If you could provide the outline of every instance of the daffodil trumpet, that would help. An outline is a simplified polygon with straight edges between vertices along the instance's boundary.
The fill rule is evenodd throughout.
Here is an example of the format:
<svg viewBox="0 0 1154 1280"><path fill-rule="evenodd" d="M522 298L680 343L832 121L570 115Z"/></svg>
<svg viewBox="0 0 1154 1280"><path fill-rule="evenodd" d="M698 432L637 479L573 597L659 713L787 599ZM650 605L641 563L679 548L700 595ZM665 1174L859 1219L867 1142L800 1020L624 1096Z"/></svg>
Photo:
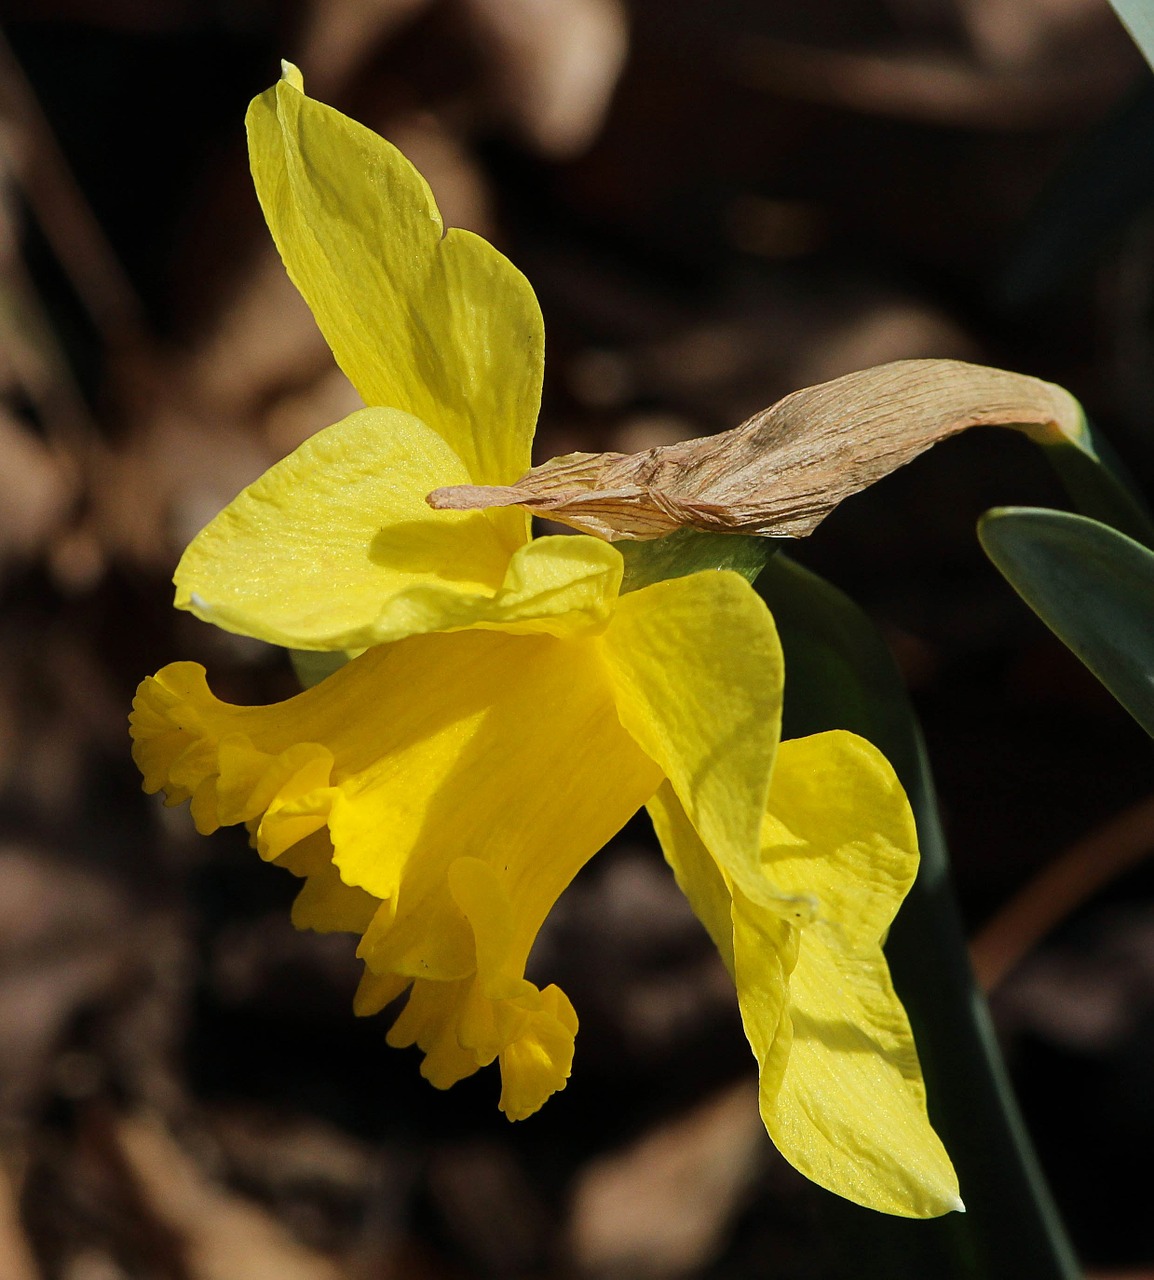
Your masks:
<svg viewBox="0 0 1154 1280"><path fill-rule="evenodd" d="M292 913L297 927L354 933L365 968L354 1009L371 1015L408 993L388 1040L422 1050L422 1074L442 1088L497 1060L503 1110L512 1120L529 1116L569 1079L578 1017L565 993L524 976L531 946L549 910L579 869L642 805L648 806L668 862L733 977L745 1029L759 1067L761 1116L781 1152L808 1177L842 1196L887 1213L926 1218L961 1208L953 1167L929 1122L913 1036L889 977L881 942L918 868L916 833L908 802L887 760L864 739L839 731L780 741L784 665L772 617L745 577L730 570L684 573L622 592L623 553L600 536L531 536L528 513L518 507L432 508L427 495L454 486L512 486L528 472L543 371L543 320L526 279L483 239L444 228L426 182L388 142L305 94L299 72L287 65L281 82L253 102L248 119L252 169L263 210L284 262L366 408L314 436L245 490L191 542L175 574L177 605L222 628L296 650L360 654L313 687L276 706L238 707L216 699L197 663L175 662L141 684L130 722L146 790L189 805L199 832L245 823L258 853L304 880Z"/></svg>

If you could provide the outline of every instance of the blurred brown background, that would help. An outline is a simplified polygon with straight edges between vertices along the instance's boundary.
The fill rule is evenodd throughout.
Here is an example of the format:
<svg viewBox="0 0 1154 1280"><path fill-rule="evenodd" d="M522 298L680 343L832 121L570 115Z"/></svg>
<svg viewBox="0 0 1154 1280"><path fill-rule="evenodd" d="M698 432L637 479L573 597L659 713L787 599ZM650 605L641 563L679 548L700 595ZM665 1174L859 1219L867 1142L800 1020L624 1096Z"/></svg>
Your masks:
<svg viewBox="0 0 1154 1280"><path fill-rule="evenodd" d="M291 879L257 861L234 831L198 840L186 816L145 799L128 757L125 715L137 680L176 657L204 661L221 696L258 703L293 691L285 657L172 612L168 577L188 537L266 465L357 404L274 257L245 170L242 112L291 56L312 91L396 141L429 178L448 221L491 237L534 281L550 335L540 457L577 448L637 449L730 426L796 387L901 356L961 357L1037 374L1070 387L1149 493L1154 474L1154 97L1149 74L1103 0L320 0L11 0L0 7L0 1268L4 1280L428 1280L482 1277L831 1280L853 1274L823 1228L821 1197L776 1157L756 1120L754 1074L726 977L639 821L584 871L547 926L533 964L570 993L582 1019L573 1081L536 1119L510 1127L498 1113L493 1069L441 1096L417 1077L417 1055L385 1048L383 1021L352 1019L356 966L347 940L294 934L288 922ZM1013 596L979 552L974 519L995 503L1064 504L1038 453L1009 433L970 433L843 507L797 555L863 603L889 637L924 718L964 904L1026 1113L1075 1242L1097 1276L1154 1274L1146 1152L1154 1138L1154 875L1143 857L1154 844L1150 741ZM1061 903L1038 874L1056 863L1075 868ZM1023 889L1033 907L982 934ZM1062 918L1038 943L1028 919Z"/></svg>

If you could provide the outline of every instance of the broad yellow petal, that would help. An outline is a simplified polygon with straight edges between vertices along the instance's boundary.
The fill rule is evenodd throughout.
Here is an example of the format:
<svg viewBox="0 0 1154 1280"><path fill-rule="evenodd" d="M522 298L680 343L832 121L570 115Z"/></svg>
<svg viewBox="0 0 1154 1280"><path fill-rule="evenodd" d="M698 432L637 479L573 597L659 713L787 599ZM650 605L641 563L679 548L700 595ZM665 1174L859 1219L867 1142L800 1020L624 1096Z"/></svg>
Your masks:
<svg viewBox="0 0 1154 1280"><path fill-rule="evenodd" d="M952 1165L928 1118L920 1068L908 1020L892 985L880 942L917 869L917 849L912 814L890 766L869 742L837 731L781 744L771 790L764 851L767 875L783 890L814 895L817 918L804 928L792 929L798 947L788 980L788 1021L770 1046L760 1049L762 1118L780 1151L807 1177L846 1198L880 1211L911 1217L931 1217L962 1207ZM756 912L735 901L734 936L738 990L747 1028L768 991L776 998L781 965L767 958L764 928Z"/></svg>
<svg viewBox="0 0 1154 1280"><path fill-rule="evenodd" d="M882 938L917 869L917 848L910 808L888 763L870 744L847 733L836 732L779 744L763 831L765 891L755 902L725 879L667 782L648 804L667 860L735 977L745 1031L759 1064L761 1112L768 1131L783 1154L807 1177L838 1194L879 1211L915 1217L935 1216L962 1207L952 1166L927 1117L924 1090L911 1031L890 979L881 947Z"/></svg>
<svg viewBox="0 0 1154 1280"><path fill-rule="evenodd" d="M436 476L461 471L461 465L441 439L412 416L389 410L363 410L314 436L247 488L192 541L176 570L176 604L225 629L295 649L361 649L424 632L480 625L555 633L603 624L613 607L623 570L619 552L591 537L553 537L510 543L483 513L433 512L422 499Z"/></svg>
<svg viewBox="0 0 1154 1280"><path fill-rule="evenodd" d="M441 434L463 461L473 483L504 484L517 480L530 466L530 444L539 407L544 343L540 311L529 283L498 251L474 234L456 229L446 232L426 181L396 149L368 129L304 94L299 74L290 68L285 79L252 102L247 119L252 173L265 216L290 275L305 298L340 365L367 404L400 409L415 415Z"/></svg>
<svg viewBox="0 0 1154 1280"><path fill-rule="evenodd" d="M748 583L736 573L711 571L661 582L623 596L602 642L613 677L621 721L646 753L660 765L706 847L728 875L753 897L766 892L759 859L760 830L780 726L783 674L781 649L770 612Z"/></svg>
<svg viewBox="0 0 1154 1280"><path fill-rule="evenodd" d="M761 832L762 859L766 875L782 893L813 896L819 924L836 923L848 951L878 946L916 876L919 860L916 826L905 792L884 755L862 737L839 730L781 743Z"/></svg>
<svg viewBox="0 0 1154 1280"><path fill-rule="evenodd" d="M787 1159L807 1177L839 1195L876 1210L908 1217L931 1217L963 1208L953 1167L926 1114L924 1091L912 1034L880 950L872 957L848 957L819 930L803 930L797 963L789 981L789 1043L783 1071L771 1096L774 1070L763 1075L762 1114L771 1137ZM747 978L746 987L755 994L761 985ZM762 960L751 957L751 968ZM740 940L738 970L741 981Z"/></svg>
<svg viewBox="0 0 1154 1280"><path fill-rule="evenodd" d="M500 588L512 554L528 540L524 529L515 537L486 518L430 510L423 497L447 475L465 476L464 464L434 431L409 414L389 409L365 409L313 436L248 487L197 535L183 555L175 575L177 605L227 629L295 648L364 647L393 599L427 585L462 596L491 595Z"/></svg>
<svg viewBox="0 0 1154 1280"><path fill-rule="evenodd" d="M574 874L658 787L661 773L620 727L595 637L583 640L472 631L418 638L367 654L352 665L373 661L362 685L379 698L389 750L342 787L328 819L342 878L396 904L395 919L379 916L366 932L361 951L372 967L430 975L436 960L421 920L439 902L458 911L467 899L446 898L449 864L462 857L482 860L493 870L510 904L509 936L479 949L478 962L491 952L500 971L520 974L537 929Z"/></svg>

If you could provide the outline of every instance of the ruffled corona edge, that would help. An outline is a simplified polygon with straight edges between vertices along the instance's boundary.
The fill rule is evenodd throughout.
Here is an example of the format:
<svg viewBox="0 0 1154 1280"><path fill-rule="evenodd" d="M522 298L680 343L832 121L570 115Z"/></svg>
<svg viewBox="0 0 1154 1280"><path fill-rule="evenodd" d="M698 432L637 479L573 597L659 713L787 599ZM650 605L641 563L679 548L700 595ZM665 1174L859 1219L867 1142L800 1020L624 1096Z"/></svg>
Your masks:
<svg viewBox="0 0 1154 1280"><path fill-rule="evenodd" d="M252 719L265 711L274 722L283 707L241 708L220 702L211 692L199 663L172 663L139 685L130 719L134 755L148 793L163 792L168 805L188 801L198 831L205 835L224 825L245 824L260 855L304 880L293 906L292 921L297 928L360 935L358 954L367 965L354 999L354 1011L361 1016L376 1014L408 992L408 998L386 1037L394 1048L415 1045L424 1053L421 1075L443 1089L497 1060L503 1081L499 1107L512 1120L527 1118L568 1083L578 1019L570 1001L555 984L540 990L516 971L508 942L509 903L491 867L466 856L450 862L446 886L471 955L461 959L462 977L430 979L384 965L395 906L341 879L327 821L339 788L332 784L334 754L327 746L313 742L276 743L275 725L261 724L262 748L253 742ZM443 925L443 912L428 921L430 927ZM405 931L409 936L420 922L408 920Z"/></svg>

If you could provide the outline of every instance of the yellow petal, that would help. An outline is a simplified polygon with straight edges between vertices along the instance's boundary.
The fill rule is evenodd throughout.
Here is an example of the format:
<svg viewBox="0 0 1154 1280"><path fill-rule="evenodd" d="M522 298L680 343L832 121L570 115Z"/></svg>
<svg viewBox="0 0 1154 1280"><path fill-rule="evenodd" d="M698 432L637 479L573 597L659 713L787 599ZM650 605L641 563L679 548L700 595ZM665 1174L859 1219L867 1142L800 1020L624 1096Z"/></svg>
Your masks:
<svg viewBox="0 0 1154 1280"><path fill-rule="evenodd" d="M363 933L381 902L360 889L344 884L332 861L332 846L326 830L319 830L276 859L277 864L306 880L293 903L292 922L296 928L324 933L338 932Z"/></svg>
<svg viewBox="0 0 1154 1280"><path fill-rule="evenodd" d="M520 1034L508 1043L499 1056L502 1079L502 1090L499 1107L511 1121L524 1119L536 1112L552 1094L564 1088L571 1070L578 1019L569 998L554 984L541 991Z"/></svg>
<svg viewBox="0 0 1154 1280"><path fill-rule="evenodd" d="M433 512L422 499L437 476L461 471L462 465L440 438L413 417L391 410L363 410L312 437L245 490L193 540L178 566L176 604L225 629L296 649L361 649L420 633L479 625L557 633L603 624L614 605L622 573L621 555L610 545L590 537L548 537L529 542L523 524L512 540L483 513Z"/></svg>
<svg viewBox="0 0 1154 1280"><path fill-rule="evenodd" d="M367 404L396 408L414 414L443 436L463 460L474 483L511 483L529 468L532 435L539 407L544 340L541 314L529 283L503 256L476 235L455 228L446 233L429 188L422 177L396 149L363 126L305 95L297 72L253 101L247 120L253 176L265 216L292 279L305 298L340 365Z"/></svg>
<svg viewBox="0 0 1154 1280"><path fill-rule="evenodd" d="M780 726L783 674L781 649L770 613L748 583L735 572L704 572L662 582L623 596L602 641L614 680L620 719L646 753L660 765L703 842L728 875L753 897L765 892L759 857L760 830Z"/></svg>
<svg viewBox="0 0 1154 1280"><path fill-rule="evenodd" d="M646 805L666 859L673 870L677 883L698 918L705 927L732 977L734 972L732 905L731 893L717 864L698 836L670 784L666 780Z"/></svg>
<svg viewBox="0 0 1154 1280"><path fill-rule="evenodd" d="M820 921L838 927L847 951L878 946L916 876L919 861L916 826L905 792L885 757L864 738L839 730L781 743L760 838L765 874L782 893L814 896Z"/></svg>
<svg viewBox="0 0 1154 1280"><path fill-rule="evenodd" d="M790 1162L812 1180L841 1196L879 1211L910 1217L931 1217L962 1208L956 1176L948 1156L926 1116L924 1090L912 1035L880 950L871 958L850 958L817 930L804 930L789 987L790 1043L785 1067L772 1099L763 1091L762 1114L773 1141Z"/></svg>
<svg viewBox="0 0 1154 1280"><path fill-rule="evenodd" d="M448 867L461 856L480 858L500 876L514 921L508 964L518 974L545 915L575 873L657 788L661 774L619 724L597 637L570 639L476 630L417 637L370 650L312 689L278 705L254 708L232 707L213 697L197 664L173 664L142 684L133 706L134 752L149 785L179 800L195 794L206 829L222 821L253 821L268 806L256 829L258 849L272 859L327 824L342 880L389 904L368 927L361 949L374 970L458 978L472 968L473 936L448 889Z"/></svg>
<svg viewBox="0 0 1154 1280"><path fill-rule="evenodd" d="M408 414L388 409L366 409L311 437L236 497L188 546L175 573L176 605L224 628L279 644L305 648L367 645L383 610L397 595L431 583L467 595L490 595L500 588L511 554L528 539L524 528L514 538L487 519L445 519L454 513L433 512L424 501L425 492L447 474L465 475L464 464L434 431Z"/></svg>
<svg viewBox="0 0 1154 1280"><path fill-rule="evenodd" d="M917 850L910 808L888 763L870 744L845 732L780 743L763 830L765 890L757 903L728 884L667 783L648 804L665 853L684 891L734 973L745 1031L759 1064L761 1112L768 1131L783 1154L806 1176L842 1196L881 1211L913 1217L933 1216L961 1207L954 1170L929 1122L913 1038L881 952L881 940L917 869ZM810 912L798 912L801 901L813 904Z"/></svg>
<svg viewBox="0 0 1154 1280"><path fill-rule="evenodd" d="M366 933L361 949L371 966L425 976L436 962L421 918L438 902L448 912L448 869L460 856L482 860L498 875L514 921L506 952L509 972L519 973L545 915L581 865L614 834L659 785L660 772L620 727L596 641L474 631L416 638L365 655L349 666L372 663L360 682L387 725L377 731L388 751L343 784L329 820L342 878L398 905L395 920L379 917Z"/></svg>
<svg viewBox="0 0 1154 1280"><path fill-rule="evenodd" d="M771 790L765 849L766 873L781 890L814 894L818 918L803 929L786 926L798 945L788 980L788 1024L760 1051L762 1115L778 1149L807 1177L846 1198L880 1211L912 1217L931 1217L962 1207L952 1165L928 1118L920 1069L908 1019L892 987L880 940L916 872L917 854L912 813L889 764L870 744L847 733L835 732L781 744ZM775 998L782 968L777 957L767 956L765 927L756 909L735 901L734 940L739 998L748 1030L767 991Z"/></svg>

